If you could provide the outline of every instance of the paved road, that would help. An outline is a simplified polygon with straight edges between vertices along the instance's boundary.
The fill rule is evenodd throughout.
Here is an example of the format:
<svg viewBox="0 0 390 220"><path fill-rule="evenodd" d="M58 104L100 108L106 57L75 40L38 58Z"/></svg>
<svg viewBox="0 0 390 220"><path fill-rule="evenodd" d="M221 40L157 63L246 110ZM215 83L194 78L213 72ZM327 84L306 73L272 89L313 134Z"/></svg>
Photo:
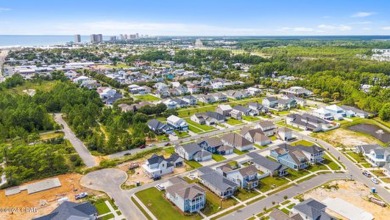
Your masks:
<svg viewBox="0 0 390 220"><path fill-rule="evenodd" d="M86 166L90 168L95 166L98 165L96 161L94 156L92 156L88 149L80 139L78 139L71 129L69 127L67 123L63 120L62 115L63 114L55 114L54 119L57 123L63 127L62 131L63 131L65 135L64 138L69 140L83 161Z"/></svg>
<svg viewBox="0 0 390 220"><path fill-rule="evenodd" d="M225 133L229 133L233 131L241 129L246 126L251 126L255 125L258 121L256 122L252 122L246 123L221 130L217 130L206 133L198 134L199 135L184 138L174 141L172 141L168 142L172 145L181 144L179 143L189 142L194 140L198 140L204 138L210 137L223 134ZM142 151L147 150L147 148L143 149L135 148L137 149L128 150L120 152L115 153L107 156L112 159L123 157L124 155L129 153L134 154ZM283 119L282 117L277 117L272 119L268 119L266 120L275 121L279 121ZM164 147L167 142L162 142L155 145L158 147Z"/></svg>
<svg viewBox="0 0 390 220"><path fill-rule="evenodd" d="M100 191L106 192L110 197L114 199L115 203L118 207L122 213L124 217L128 220L145 220L146 218L143 214L135 205L131 200L129 195L123 190L119 187L125 182L127 178L127 174L123 171L118 169L110 168L92 172L82 177L80 181L81 185L88 188Z"/></svg>
<svg viewBox="0 0 390 220"><path fill-rule="evenodd" d="M296 131L293 131L294 135L296 135L298 138L303 139L310 141L319 143L321 145L325 148L329 149L330 153L337 158L340 158L340 160L345 166L348 171L349 174L352 175L352 178L358 181L363 183L369 187L371 188L374 187L376 188L378 194L388 203L390 203L390 192L383 188L382 186L374 184L371 180L362 174L362 170L334 147L330 144L322 140L318 139L308 136Z"/></svg>
<svg viewBox="0 0 390 220"><path fill-rule="evenodd" d="M246 219L251 217L255 214L262 212L264 207L269 208L273 206L273 201L276 204L280 203L284 201L284 196L290 198L303 193L311 189L324 184L330 180L346 179L346 174L342 173L332 173L328 174L321 174L309 180L303 182L297 185L294 185L287 189L279 192L247 206L246 207L229 214L219 219L227 220L231 220Z"/></svg>

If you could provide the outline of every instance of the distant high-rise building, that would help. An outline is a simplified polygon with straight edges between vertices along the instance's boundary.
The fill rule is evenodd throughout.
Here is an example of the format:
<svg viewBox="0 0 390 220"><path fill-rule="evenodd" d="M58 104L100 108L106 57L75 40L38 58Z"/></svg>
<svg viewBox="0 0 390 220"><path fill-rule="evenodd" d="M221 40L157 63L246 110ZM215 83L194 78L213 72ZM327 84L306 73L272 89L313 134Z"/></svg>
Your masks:
<svg viewBox="0 0 390 220"><path fill-rule="evenodd" d="M110 39L111 42L113 42L117 41L117 37L115 36L111 36Z"/></svg>
<svg viewBox="0 0 390 220"><path fill-rule="evenodd" d="M92 34L90 37L91 43L102 43L103 41L103 35L101 34Z"/></svg>
<svg viewBox="0 0 390 220"><path fill-rule="evenodd" d="M74 37L74 43L81 43L81 35L80 34L76 34Z"/></svg>
<svg viewBox="0 0 390 220"><path fill-rule="evenodd" d="M136 33L136 37L138 40L139 36L139 33Z"/></svg>

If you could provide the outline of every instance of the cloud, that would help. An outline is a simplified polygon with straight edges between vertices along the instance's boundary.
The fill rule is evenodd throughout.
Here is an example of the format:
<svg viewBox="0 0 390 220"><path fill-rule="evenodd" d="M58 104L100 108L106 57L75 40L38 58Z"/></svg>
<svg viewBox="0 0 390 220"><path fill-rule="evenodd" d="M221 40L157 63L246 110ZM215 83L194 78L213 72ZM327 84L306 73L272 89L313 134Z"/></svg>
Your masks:
<svg viewBox="0 0 390 220"><path fill-rule="evenodd" d="M390 26L384 26L386 27L382 27L382 30L390 30Z"/></svg>
<svg viewBox="0 0 390 220"><path fill-rule="evenodd" d="M348 31L352 30L352 27L345 25L332 25L320 24L322 25L318 25L318 28L322 30L335 31Z"/></svg>
<svg viewBox="0 0 390 220"><path fill-rule="evenodd" d="M361 25L370 24L371 24L374 22L368 21L363 21L359 22L353 22L349 24Z"/></svg>
<svg viewBox="0 0 390 220"><path fill-rule="evenodd" d="M313 32L314 30L313 28L305 27L284 27L280 29L279 30L279 31L286 32L291 32L289 31L296 32Z"/></svg>
<svg viewBox="0 0 390 220"><path fill-rule="evenodd" d="M0 7L0 12L6 11L10 11L12 9L8 8Z"/></svg>
<svg viewBox="0 0 390 220"><path fill-rule="evenodd" d="M358 18L367 17L371 16L375 14L374 12L358 12L354 14L350 17Z"/></svg>

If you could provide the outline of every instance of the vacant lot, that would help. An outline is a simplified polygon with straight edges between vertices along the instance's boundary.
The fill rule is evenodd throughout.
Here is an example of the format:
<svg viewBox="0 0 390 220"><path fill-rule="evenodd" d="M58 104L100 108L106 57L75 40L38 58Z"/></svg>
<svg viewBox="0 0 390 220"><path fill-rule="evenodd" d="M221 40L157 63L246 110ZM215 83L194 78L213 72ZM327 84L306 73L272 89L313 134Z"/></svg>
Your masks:
<svg viewBox="0 0 390 220"><path fill-rule="evenodd" d="M138 95L134 96L137 100L146 101L158 101L161 99L157 97L149 94L145 94L147 95Z"/></svg>
<svg viewBox="0 0 390 220"><path fill-rule="evenodd" d="M47 214L54 210L58 206L57 200L64 197L68 197L70 201L75 201L74 198L75 194L82 192L87 192L90 194L102 194L82 187L79 183L79 179L83 176L79 174L67 174L63 175L57 176L60 180L62 186L60 187L32 194L27 194L27 191L22 191L21 193L13 195L6 197L3 189L0 192L0 199L2 207L32 207L37 208L37 213L19 212L11 214L4 212L0 212L0 219L12 220L27 219L31 219L35 217ZM40 202L48 204L41 206ZM36 181L28 182L28 184L39 181L39 180Z"/></svg>
<svg viewBox="0 0 390 220"><path fill-rule="evenodd" d="M368 197L370 196L370 189L365 186L362 183L353 181L335 181L328 184L333 185L338 184L339 189L334 189L330 190L325 188L320 187L304 195L304 199L313 198L321 201L329 197L332 198L339 198L344 200L372 214L376 220L385 220L389 219L390 213L390 207L384 208L379 206L375 204L368 201Z"/></svg>
<svg viewBox="0 0 390 220"><path fill-rule="evenodd" d="M326 141L334 146L338 146L342 145L347 147L349 148L357 146L355 145L370 144L375 144L373 143L382 144L376 138L365 135L360 134L356 132L350 131L343 128L339 128L339 129L321 133L317 133L312 136L314 136L320 139L322 139Z"/></svg>

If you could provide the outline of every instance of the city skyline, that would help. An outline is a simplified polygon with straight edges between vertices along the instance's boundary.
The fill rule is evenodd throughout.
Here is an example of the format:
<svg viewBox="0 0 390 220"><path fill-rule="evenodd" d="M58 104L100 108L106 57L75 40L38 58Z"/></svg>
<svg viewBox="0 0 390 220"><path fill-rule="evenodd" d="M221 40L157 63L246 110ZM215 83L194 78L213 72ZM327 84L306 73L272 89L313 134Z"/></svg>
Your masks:
<svg viewBox="0 0 390 220"><path fill-rule="evenodd" d="M176 0L170 0L162 2L149 0L145 1L128 1L120 0L112 4L101 4L97 1L86 0L81 2L73 0L65 1L57 1L39 0L32 2L24 0L7 1L0 0L0 34L63 35L102 33L104 35L118 35L122 33L141 33L149 35L174 35L189 36L193 35L204 36L218 35L233 36L252 36L315 35L390 35L389 2L383 0L375 1L375 5L370 1L323 1L296 0L263 1L254 1L246 0L238 2L229 2L218 0L210 2L203 0L192 2L183 2Z"/></svg>

